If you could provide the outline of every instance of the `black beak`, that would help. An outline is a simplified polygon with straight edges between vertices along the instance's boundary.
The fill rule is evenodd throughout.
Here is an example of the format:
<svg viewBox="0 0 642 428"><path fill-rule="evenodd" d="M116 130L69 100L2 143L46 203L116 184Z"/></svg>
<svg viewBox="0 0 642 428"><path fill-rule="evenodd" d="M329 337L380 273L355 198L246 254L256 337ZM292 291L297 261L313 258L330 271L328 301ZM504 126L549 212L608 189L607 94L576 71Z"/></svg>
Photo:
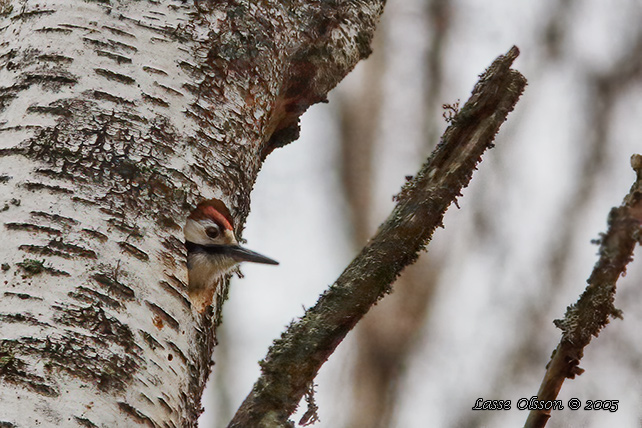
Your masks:
<svg viewBox="0 0 642 428"><path fill-rule="evenodd" d="M278 265L279 262L248 249L238 246L226 246L226 253L235 259L240 262L244 261L248 262L252 262L266 264Z"/></svg>

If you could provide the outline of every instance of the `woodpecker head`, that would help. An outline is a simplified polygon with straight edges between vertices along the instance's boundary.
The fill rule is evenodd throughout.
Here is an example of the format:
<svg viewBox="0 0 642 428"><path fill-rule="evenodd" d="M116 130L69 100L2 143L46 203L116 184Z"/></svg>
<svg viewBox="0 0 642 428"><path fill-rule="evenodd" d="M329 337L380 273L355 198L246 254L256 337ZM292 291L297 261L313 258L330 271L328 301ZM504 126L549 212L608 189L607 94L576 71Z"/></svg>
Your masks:
<svg viewBox="0 0 642 428"><path fill-rule="evenodd" d="M188 254L188 273L189 277L188 292L193 299L198 301L199 310L210 304L212 295L216 288L219 280L235 266L241 262L252 262L277 265L276 261L260 254L242 247L238 243L234 232L232 216L223 202L216 199L211 199L200 203L187 219L184 229L185 243Z"/></svg>

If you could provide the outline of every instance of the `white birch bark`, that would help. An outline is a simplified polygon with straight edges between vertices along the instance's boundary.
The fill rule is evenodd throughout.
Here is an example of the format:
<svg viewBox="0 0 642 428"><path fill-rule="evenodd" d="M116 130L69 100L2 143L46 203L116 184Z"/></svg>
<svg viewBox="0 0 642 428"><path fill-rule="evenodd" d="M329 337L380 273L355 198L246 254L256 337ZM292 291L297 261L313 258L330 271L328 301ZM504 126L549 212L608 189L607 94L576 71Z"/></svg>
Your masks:
<svg viewBox="0 0 642 428"><path fill-rule="evenodd" d="M195 426L200 410L200 398L209 370L218 314L196 315L185 294L187 276L181 229L191 207L204 198L221 198L241 225L249 209L249 194L263 159L275 148L292 141L298 135L298 118L308 106L320 100L368 51L371 36L382 2L298 2L144 1L0 0L0 265L0 426L17 427L49 426L126 427L138 424L156 427Z"/></svg>

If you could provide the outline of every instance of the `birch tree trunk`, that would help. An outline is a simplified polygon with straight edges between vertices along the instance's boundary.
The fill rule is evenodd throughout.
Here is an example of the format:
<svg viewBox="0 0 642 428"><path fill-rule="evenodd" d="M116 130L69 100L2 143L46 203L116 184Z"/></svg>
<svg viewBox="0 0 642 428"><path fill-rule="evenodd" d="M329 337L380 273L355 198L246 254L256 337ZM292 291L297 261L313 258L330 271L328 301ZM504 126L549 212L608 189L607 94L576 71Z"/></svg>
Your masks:
<svg viewBox="0 0 642 428"><path fill-rule="evenodd" d="M0 0L0 222L2 226L0 288L0 426L21 427L44 426L126 427L139 424L157 427L195 427L221 310L201 316L193 310L184 290L187 276L181 228L191 208L203 198L222 198L241 225L248 213L251 189L264 159L274 149L298 137L298 117L313 103L320 102L358 60L368 55L372 31L384 4L380 1L323 2L313 1L152 1Z"/></svg>

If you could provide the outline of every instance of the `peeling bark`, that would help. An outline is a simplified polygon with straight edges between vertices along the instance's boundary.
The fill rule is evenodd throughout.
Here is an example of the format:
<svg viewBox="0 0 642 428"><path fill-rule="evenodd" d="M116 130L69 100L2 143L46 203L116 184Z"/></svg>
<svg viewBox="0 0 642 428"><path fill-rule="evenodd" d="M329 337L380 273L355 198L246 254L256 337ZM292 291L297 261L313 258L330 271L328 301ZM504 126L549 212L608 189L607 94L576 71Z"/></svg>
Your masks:
<svg viewBox="0 0 642 428"><path fill-rule="evenodd" d="M135 423L156 427L195 426L200 411L200 397L210 370L210 358L220 313L198 316L185 295L186 270L181 228L191 207L204 198L216 197L225 201L237 223L242 224L249 210L249 194L264 158L275 148L291 142L298 135L298 118L311 104L320 101L369 49L370 37L384 3L376 1L334 2L294 1L257 4L239 1L108 1L100 2L49 0L37 2L0 1L0 219L3 241L0 277L0 392L2 399L0 425L23 426L75 424L83 426L129 426Z"/></svg>

